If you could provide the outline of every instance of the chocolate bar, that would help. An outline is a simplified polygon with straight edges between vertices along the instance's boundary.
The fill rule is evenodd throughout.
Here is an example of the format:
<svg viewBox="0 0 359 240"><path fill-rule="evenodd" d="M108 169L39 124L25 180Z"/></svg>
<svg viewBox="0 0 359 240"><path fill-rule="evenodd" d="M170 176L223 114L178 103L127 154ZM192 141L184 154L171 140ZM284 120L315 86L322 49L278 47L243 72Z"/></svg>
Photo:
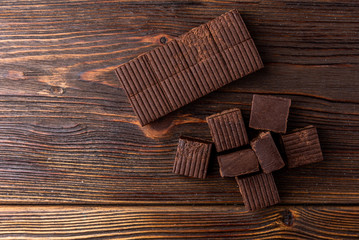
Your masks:
<svg viewBox="0 0 359 240"><path fill-rule="evenodd" d="M245 206L246 210L251 211L257 210L263 208L276 204L280 202L280 200L277 188L273 178L272 174L259 173L251 176L245 177L235 177L239 187Z"/></svg>
<svg viewBox="0 0 359 240"><path fill-rule="evenodd" d="M220 168L220 173L222 177L234 177L251 173L259 171L258 159L252 149L245 149L243 150L237 151L235 152L217 156L217 158Z"/></svg>
<svg viewBox="0 0 359 240"><path fill-rule="evenodd" d="M205 179L206 175L210 156L211 153L212 143L199 139L187 137L180 137L175 158L173 169L173 173L186 176Z"/></svg>
<svg viewBox="0 0 359 240"><path fill-rule="evenodd" d="M274 171L278 170L285 166L285 165L272 137L270 132L263 132L259 134L259 136L251 141L250 144L256 155L263 171L265 173L270 173Z"/></svg>
<svg viewBox="0 0 359 240"><path fill-rule="evenodd" d="M263 64L252 39L240 15L237 10L232 10L205 24L191 30L178 38L171 41L164 45L142 55L116 68L116 73L142 126L147 124L217 89L237 79L247 75L262 68Z"/></svg>
<svg viewBox="0 0 359 240"><path fill-rule="evenodd" d="M287 128L287 123L291 101L290 99L272 96L254 94L253 96L251 110L250 118L249 127L260 130L266 130L275 132L280 133L285 133Z"/></svg>
<svg viewBox="0 0 359 240"><path fill-rule="evenodd" d="M206 118L207 122L209 126L213 141L215 145L217 152L221 152L227 150L239 147L245 145L249 143L247 134L246 130L240 109L235 108L233 109L227 110L217 114L212 115Z"/></svg>
<svg viewBox="0 0 359 240"><path fill-rule="evenodd" d="M291 133L282 136L282 140L287 157L288 167L293 168L307 164L319 162L323 160L323 157L316 127L311 125L309 126L295 130Z"/></svg>

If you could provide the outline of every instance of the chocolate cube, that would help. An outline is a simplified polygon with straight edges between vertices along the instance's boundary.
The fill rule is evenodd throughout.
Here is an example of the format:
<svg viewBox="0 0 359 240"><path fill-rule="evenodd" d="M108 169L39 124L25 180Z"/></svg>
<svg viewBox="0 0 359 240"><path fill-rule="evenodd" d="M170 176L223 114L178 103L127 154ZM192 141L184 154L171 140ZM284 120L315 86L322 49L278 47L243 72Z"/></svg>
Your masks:
<svg viewBox="0 0 359 240"><path fill-rule="evenodd" d="M276 185L273 178L272 174L259 173L251 176L245 177L236 177L237 182L242 196L245 207L248 211L252 211L267 207L279 203L280 199Z"/></svg>
<svg viewBox="0 0 359 240"><path fill-rule="evenodd" d="M250 144L252 148L256 154L262 169L264 173L270 173L273 171L278 170L285 166L285 165L272 137L270 132L262 132L258 137L252 140Z"/></svg>
<svg viewBox="0 0 359 240"><path fill-rule="evenodd" d="M251 110L250 118L249 127L260 130L266 130L275 132L280 133L285 133L287 128L287 123L291 101L290 99L272 96L254 94L253 96Z"/></svg>
<svg viewBox="0 0 359 240"><path fill-rule="evenodd" d="M259 171L259 167L258 160L255 154L252 149L246 149L218 156L217 158L219 163L220 169L220 173L222 177L234 177L255 172Z"/></svg>
<svg viewBox="0 0 359 240"><path fill-rule="evenodd" d="M249 143L247 134L246 130L240 109L235 108L233 109L227 110L217 114L212 115L206 118L207 122L209 126L213 141L215 145L217 152L220 152L238 147L245 145Z"/></svg>
<svg viewBox="0 0 359 240"><path fill-rule="evenodd" d="M311 125L306 127L296 130L291 133L282 136L282 140L287 157L288 165L289 168L292 168L307 164L319 162L323 160L323 157L320 144L318 135L317 130L314 126Z"/></svg>
<svg viewBox="0 0 359 240"><path fill-rule="evenodd" d="M206 141L199 139L187 137L180 137L175 158L173 169L173 173L186 176L198 178L205 178L207 172L208 164L211 152L212 144L211 142Z"/></svg>

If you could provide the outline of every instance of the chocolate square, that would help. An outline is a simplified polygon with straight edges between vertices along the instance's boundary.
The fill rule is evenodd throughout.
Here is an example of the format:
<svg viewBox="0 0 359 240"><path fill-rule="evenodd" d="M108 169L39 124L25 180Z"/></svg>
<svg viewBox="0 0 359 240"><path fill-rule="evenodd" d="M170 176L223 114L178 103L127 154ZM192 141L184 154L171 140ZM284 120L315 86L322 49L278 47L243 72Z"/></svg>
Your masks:
<svg viewBox="0 0 359 240"><path fill-rule="evenodd" d="M323 160L323 157L316 127L311 125L306 127L299 129L294 130L293 132L282 136L282 140L287 157L288 165L289 168L292 168L308 164L313 163L319 162Z"/></svg>
<svg viewBox="0 0 359 240"><path fill-rule="evenodd" d="M253 150L251 149L246 149L238 151L218 156L217 155L217 159L219 163L220 169L220 173L222 177L234 177L251 173L259 171L259 167L258 160Z"/></svg>
<svg viewBox="0 0 359 240"><path fill-rule="evenodd" d="M253 96L251 110L249 126L250 127L255 129L272 131L279 133L285 133L287 128L287 123L291 101L290 99L272 96L264 95L260 95L254 94Z"/></svg>
<svg viewBox="0 0 359 240"><path fill-rule="evenodd" d="M216 147L217 152L220 152L238 147L248 144L248 138L246 130L240 109L236 108L227 110L217 114L212 115L206 118L207 122L209 126L213 141Z"/></svg>
<svg viewBox="0 0 359 240"><path fill-rule="evenodd" d="M261 132L258 137L252 140L250 144L256 155L263 171L265 173L270 173L274 171L278 170L285 166L285 163L284 163L278 150L272 137L270 132Z"/></svg>
<svg viewBox="0 0 359 240"><path fill-rule="evenodd" d="M263 208L279 203L280 199L276 185L273 178L272 174L259 173L259 174L252 175L247 177L235 177L240 190L246 210L251 211L257 210Z"/></svg>
<svg viewBox="0 0 359 240"><path fill-rule="evenodd" d="M198 178L205 178L207 172L208 164L211 152L212 144L211 142L206 141L199 139L187 137L180 137L175 158L173 169L173 173L186 176Z"/></svg>

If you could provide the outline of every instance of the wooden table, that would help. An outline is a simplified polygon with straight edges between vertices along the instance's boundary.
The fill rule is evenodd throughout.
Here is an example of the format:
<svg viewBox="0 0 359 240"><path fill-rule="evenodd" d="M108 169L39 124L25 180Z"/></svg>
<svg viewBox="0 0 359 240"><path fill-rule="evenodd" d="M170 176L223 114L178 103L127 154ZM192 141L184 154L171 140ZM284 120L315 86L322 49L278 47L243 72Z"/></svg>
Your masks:
<svg viewBox="0 0 359 240"><path fill-rule="evenodd" d="M19 239L141 238L168 239L172 238L269 239L279 238L290 239L354 239L359 237L359 4L357 0L246 1L117 1L113 0L93 1L80 0L56 1L15 1L5 0L0 3L0 203L0 238ZM178 137L182 134L210 139L209 130L205 121L206 116L233 107L241 108L247 125L253 92L292 98L292 105L288 126L289 130L310 124L317 125L325 161L291 170L284 169L273 174L282 200L280 205L251 213L245 212L237 185L233 178L221 179L215 159L211 161L207 180L200 180L177 176L171 172ZM118 65L167 41L233 8L239 9L264 61L265 68L216 91L146 127L141 127L113 71Z"/></svg>

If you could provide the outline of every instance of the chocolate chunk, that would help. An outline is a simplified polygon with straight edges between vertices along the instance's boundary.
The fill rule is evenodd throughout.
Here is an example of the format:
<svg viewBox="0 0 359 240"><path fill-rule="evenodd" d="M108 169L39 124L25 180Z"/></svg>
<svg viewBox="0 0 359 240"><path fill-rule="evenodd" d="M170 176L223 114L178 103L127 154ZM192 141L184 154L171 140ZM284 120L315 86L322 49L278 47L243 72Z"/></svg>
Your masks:
<svg viewBox="0 0 359 240"><path fill-rule="evenodd" d="M252 140L250 144L256 155L263 171L265 173L270 173L279 169L280 169L285 166L285 163L284 163L278 150L272 137L270 132L261 132L258 137Z"/></svg>
<svg viewBox="0 0 359 240"><path fill-rule="evenodd" d="M291 100L286 98L277 97L273 96L259 95L254 94L253 96L251 110L249 126L250 127L255 129L272 131L279 133L285 133L287 128L287 122L289 113L289 109L291 104Z"/></svg>
<svg viewBox="0 0 359 240"><path fill-rule="evenodd" d="M173 173L186 176L205 179L206 175L210 156L211 153L212 143L199 139L187 137L180 137L175 158L173 169Z"/></svg>
<svg viewBox="0 0 359 240"><path fill-rule="evenodd" d="M213 141L216 147L217 152L220 152L238 147L248 144L248 138L246 130L240 109L235 108L233 109L227 110L217 114L212 115L206 118L207 122L209 126Z"/></svg>
<svg viewBox="0 0 359 240"><path fill-rule="evenodd" d="M252 39L240 15L237 10L232 10L205 24L193 29L179 37L118 67L116 71L118 77L142 126L147 124L235 80L262 68L263 64Z"/></svg>
<svg viewBox="0 0 359 240"><path fill-rule="evenodd" d="M245 205L246 210L251 211L257 210L263 208L276 204L280 202L280 200L276 185L273 178L272 174L259 173L251 176L245 177L236 177L237 182Z"/></svg>
<svg viewBox="0 0 359 240"><path fill-rule="evenodd" d="M249 149L246 149L218 156L217 157L219 163L220 169L220 173L222 177L233 177L247 174L259 171L259 167L257 158L253 150Z"/></svg>
<svg viewBox="0 0 359 240"><path fill-rule="evenodd" d="M309 126L295 130L291 133L282 136L282 140L287 157L288 165L289 168L292 168L307 164L319 162L323 160L323 157L319 140L316 127L311 125Z"/></svg>

